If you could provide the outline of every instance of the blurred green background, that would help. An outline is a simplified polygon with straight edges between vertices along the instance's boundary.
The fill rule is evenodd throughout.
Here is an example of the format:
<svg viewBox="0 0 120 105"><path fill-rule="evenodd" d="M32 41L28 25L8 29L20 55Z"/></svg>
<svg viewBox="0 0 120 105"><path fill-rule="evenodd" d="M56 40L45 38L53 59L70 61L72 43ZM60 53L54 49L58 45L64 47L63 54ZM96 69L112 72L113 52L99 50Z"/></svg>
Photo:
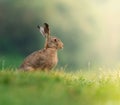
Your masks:
<svg viewBox="0 0 120 105"><path fill-rule="evenodd" d="M59 37L63 41L64 45L64 49L59 52L59 60L58 67L66 67L70 69L79 69L104 66L111 67L118 66L120 61L120 5L120 1L118 0L60 0L31 0L0 0L0 69L9 68L18 68L21 63L25 57L34 51L43 48L44 43L44 39L37 29L36 27L39 23L41 25L45 22L49 23L52 35Z"/></svg>

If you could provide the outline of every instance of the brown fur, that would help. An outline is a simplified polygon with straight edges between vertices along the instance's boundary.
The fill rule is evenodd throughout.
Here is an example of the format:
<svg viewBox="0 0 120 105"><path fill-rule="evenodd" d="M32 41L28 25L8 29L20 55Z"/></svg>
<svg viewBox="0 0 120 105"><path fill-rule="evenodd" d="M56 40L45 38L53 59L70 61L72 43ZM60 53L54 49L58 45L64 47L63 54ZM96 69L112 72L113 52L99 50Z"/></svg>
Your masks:
<svg viewBox="0 0 120 105"><path fill-rule="evenodd" d="M56 37L50 36L48 39L48 37L46 38L45 47L44 49L37 51L34 52L27 57L25 59L23 63L21 64L20 69L25 70L31 71L36 70L49 70L56 66L58 61L57 52L57 50L63 48L63 44L61 40Z"/></svg>

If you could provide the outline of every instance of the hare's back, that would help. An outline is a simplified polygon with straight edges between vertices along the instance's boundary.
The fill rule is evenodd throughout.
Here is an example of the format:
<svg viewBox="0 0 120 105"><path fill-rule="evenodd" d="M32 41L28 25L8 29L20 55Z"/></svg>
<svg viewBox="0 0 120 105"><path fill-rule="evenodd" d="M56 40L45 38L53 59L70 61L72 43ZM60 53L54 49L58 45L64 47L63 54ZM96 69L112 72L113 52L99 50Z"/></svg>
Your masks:
<svg viewBox="0 0 120 105"><path fill-rule="evenodd" d="M25 58L24 62L23 63L20 68L24 69L28 67L30 67L34 69L41 68L42 70L42 66L45 64L46 60L46 55L44 53L44 49L42 50L36 51L31 54Z"/></svg>

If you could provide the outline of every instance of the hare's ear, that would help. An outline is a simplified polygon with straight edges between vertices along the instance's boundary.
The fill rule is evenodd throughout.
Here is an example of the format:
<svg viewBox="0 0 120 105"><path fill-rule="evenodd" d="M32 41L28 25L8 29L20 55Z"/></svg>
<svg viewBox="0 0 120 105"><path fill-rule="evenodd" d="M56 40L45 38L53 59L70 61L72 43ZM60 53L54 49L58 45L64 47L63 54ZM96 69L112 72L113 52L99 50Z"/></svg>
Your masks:
<svg viewBox="0 0 120 105"><path fill-rule="evenodd" d="M46 23L44 23L44 30L45 34L50 35L49 25Z"/></svg>
<svg viewBox="0 0 120 105"><path fill-rule="evenodd" d="M44 37L46 37L50 35L49 25L46 23L44 23L44 27L41 26L40 28L39 24L37 27L43 36Z"/></svg>
<svg viewBox="0 0 120 105"><path fill-rule="evenodd" d="M45 37L46 37L44 30L44 27L37 25L37 27L44 38Z"/></svg>

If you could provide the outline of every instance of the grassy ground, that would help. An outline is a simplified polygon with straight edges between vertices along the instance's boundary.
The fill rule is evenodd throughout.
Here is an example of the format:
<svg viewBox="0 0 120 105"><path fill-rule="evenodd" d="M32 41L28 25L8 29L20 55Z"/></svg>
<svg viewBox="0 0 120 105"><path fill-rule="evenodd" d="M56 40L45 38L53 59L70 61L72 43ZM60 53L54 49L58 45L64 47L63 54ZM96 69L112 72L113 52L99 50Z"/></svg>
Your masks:
<svg viewBox="0 0 120 105"><path fill-rule="evenodd" d="M7 68L12 69L18 68L23 61L24 59L25 58L19 55L11 55L13 56L9 55L5 55L7 56L0 55L0 71L5 69L9 69Z"/></svg>
<svg viewBox="0 0 120 105"><path fill-rule="evenodd" d="M106 72L100 71L94 72L96 71L89 72L91 71L85 72L81 71L74 73L66 73L63 71L52 71L48 73L49 72L22 72L7 70L3 70L1 71L0 72L0 105L120 105L120 72L118 71L108 71Z"/></svg>

